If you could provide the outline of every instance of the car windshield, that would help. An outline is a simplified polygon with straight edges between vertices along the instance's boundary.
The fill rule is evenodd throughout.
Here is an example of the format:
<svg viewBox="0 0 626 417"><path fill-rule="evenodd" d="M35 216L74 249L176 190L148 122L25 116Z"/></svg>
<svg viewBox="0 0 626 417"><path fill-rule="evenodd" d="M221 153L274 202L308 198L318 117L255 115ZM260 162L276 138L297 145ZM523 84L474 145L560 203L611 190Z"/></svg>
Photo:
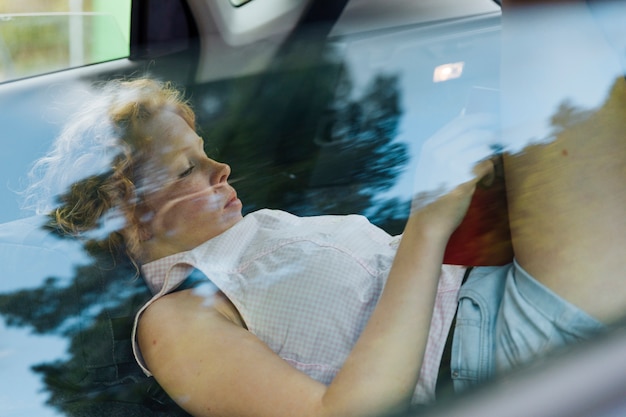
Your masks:
<svg viewBox="0 0 626 417"><path fill-rule="evenodd" d="M109 177L128 153L144 163L141 174L133 173L134 198L184 209L183 189L162 178L172 174L154 168L122 143L98 154L99 128L114 130L128 127L103 123L93 99L107 80L131 80L144 77L167 82L180 91L194 113L193 125L209 159L229 164L228 182L242 204L242 215L250 218L266 208L300 217L360 215L391 238L400 240L412 209L426 205L471 178L476 162L495 161L494 181L478 184L466 216L450 238L442 256L446 267L467 269L468 273L523 267L566 305L584 306L593 322L621 323L626 311L626 294L621 295L620 251L626 246L626 224L623 218L625 158L623 135L626 53L626 1L588 1L577 4L503 8L493 0L400 1L356 0L337 1L181 0L162 2L119 0L0 1L0 202L0 416L189 416L154 379L146 376L133 350L135 315L156 293L131 254L127 205L112 203L84 229L78 231L63 227L52 210L64 205L77 212L92 195L79 188ZM450 368L452 330L480 320L458 315L460 278L448 315L442 320L436 361L448 361L448 368L435 366L433 380L446 371L456 389L474 377ZM535 311L517 326L500 332L513 346L541 343L524 339L528 327L541 328L544 309ZM497 351L507 364L519 361L524 367L543 351L539 354ZM432 383L414 395L449 400L447 388ZM201 166L194 157L172 163L181 179ZM78 118L94 125L80 134L63 126ZM48 154L57 138L79 139ZM151 135L150 140L163 156L172 150ZM566 345L588 337L557 334ZM594 397L603 405L613 400L605 390ZM151 222L158 210L133 216ZM438 412L439 408L415 408L414 413ZM303 309L317 310L302 297ZM576 269L572 278L558 273ZM97 209L87 205L85 217ZM163 222L179 219L169 214Z"/></svg>

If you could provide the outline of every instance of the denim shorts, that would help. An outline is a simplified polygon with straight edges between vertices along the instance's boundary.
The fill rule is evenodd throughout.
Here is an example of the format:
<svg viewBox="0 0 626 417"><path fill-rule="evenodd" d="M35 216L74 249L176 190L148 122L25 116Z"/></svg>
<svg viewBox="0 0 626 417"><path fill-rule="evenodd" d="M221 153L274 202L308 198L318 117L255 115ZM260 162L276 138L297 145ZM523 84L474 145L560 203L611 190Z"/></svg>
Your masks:
<svg viewBox="0 0 626 417"><path fill-rule="evenodd" d="M451 371L455 391L459 392L476 384L487 380L495 375L524 364L536 357L562 346L586 339L603 330L605 326L580 309L560 297L537 281L519 266L516 262L503 266L474 268L460 290L458 311L452 344Z"/></svg>

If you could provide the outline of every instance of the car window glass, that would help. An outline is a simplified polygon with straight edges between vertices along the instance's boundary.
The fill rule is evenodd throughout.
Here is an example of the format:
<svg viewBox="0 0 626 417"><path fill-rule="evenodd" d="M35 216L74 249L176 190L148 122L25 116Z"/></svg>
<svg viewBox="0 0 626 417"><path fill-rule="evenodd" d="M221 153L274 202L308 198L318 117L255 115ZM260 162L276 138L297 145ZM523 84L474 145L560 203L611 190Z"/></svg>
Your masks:
<svg viewBox="0 0 626 417"><path fill-rule="evenodd" d="M69 117L87 101L91 82L116 77L133 77L145 72L183 88L197 116L196 122L208 156L231 165L231 179L247 213L269 206L302 216L359 213L391 234L402 233L414 190L434 184L415 174L430 140L452 122L489 112L504 132L489 150L499 153L508 150L522 153L559 135L581 134L593 144L623 127L619 98L623 96L626 59L625 2L602 7L500 16L498 2L479 0L451 6L455 0L383 3L372 0L349 0L343 14L328 28L316 21L282 37L246 42L222 32L215 16L193 7L203 1L160 2L162 20L144 22L149 40L142 55L71 71L58 70L126 57L129 53L130 0L0 0L0 142L5 146L0 157L0 365L5 378L0 378L0 416L34 415L39 416L184 415L153 380L141 374L130 349L131 324L136 311L151 295L132 267L96 257L78 240L60 238L44 227L47 217L33 214L21 197L32 162L42 155ZM505 191L501 183L486 190L479 187L468 217L452 238L444 262L462 265L501 265L512 260ZM594 220L619 232L622 222L619 209L614 216L580 215L578 225ZM204 38L197 47L191 31L181 29L184 18L206 26L200 33ZM235 14L262 0L232 0L223 3ZM591 189L605 200L607 194L623 198L622 186L611 194L605 183ZM577 190L581 177L570 172L556 176ZM146 1L134 3L133 18L148 16ZM609 172L603 158L584 173ZM557 150L562 159L580 158L571 147ZM591 232L582 239L559 239L559 247L590 240ZM539 227L529 232L534 241L552 234ZM594 207L592 197L576 200L572 207ZM616 232L611 245L622 250L626 241ZM603 256L589 256L591 267L602 265ZM453 172L454 162L438 170ZM537 199L528 198L530 208L537 207ZM175 42L164 35L170 31L176 34ZM574 278L572 288L585 283ZM91 165L79 175L89 176ZM118 65L133 65L123 72ZM65 73L70 81L58 82Z"/></svg>

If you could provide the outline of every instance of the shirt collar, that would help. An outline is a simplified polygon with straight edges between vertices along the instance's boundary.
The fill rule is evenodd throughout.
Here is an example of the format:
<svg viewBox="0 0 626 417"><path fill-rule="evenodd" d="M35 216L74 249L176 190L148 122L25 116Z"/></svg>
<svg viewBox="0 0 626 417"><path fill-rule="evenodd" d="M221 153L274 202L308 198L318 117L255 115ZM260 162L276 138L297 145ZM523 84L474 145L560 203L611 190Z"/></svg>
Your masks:
<svg viewBox="0 0 626 417"><path fill-rule="evenodd" d="M188 252L181 252L170 256L153 261L142 266L142 272L144 279L153 295L161 292L168 293L178 286L189 274L193 268L193 265L189 263L188 257Z"/></svg>
<svg viewBox="0 0 626 417"><path fill-rule="evenodd" d="M205 267L208 262L214 270L225 270L230 269L237 265L237 261L240 255L254 235L258 225L254 213L247 216L232 227L221 234L188 251L178 253L147 263L141 267L143 277L153 295L158 293L166 294L178 287L195 268L205 271Z"/></svg>

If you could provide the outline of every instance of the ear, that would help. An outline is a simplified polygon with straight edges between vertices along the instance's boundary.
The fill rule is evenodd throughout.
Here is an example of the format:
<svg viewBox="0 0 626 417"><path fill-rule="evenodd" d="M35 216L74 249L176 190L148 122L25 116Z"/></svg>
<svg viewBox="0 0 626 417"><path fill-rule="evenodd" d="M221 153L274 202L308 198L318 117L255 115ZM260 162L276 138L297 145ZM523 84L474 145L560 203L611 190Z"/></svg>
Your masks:
<svg viewBox="0 0 626 417"><path fill-rule="evenodd" d="M153 235L151 230L149 224L138 222L137 223L138 227L137 228L138 237L141 242L144 242L152 239Z"/></svg>

